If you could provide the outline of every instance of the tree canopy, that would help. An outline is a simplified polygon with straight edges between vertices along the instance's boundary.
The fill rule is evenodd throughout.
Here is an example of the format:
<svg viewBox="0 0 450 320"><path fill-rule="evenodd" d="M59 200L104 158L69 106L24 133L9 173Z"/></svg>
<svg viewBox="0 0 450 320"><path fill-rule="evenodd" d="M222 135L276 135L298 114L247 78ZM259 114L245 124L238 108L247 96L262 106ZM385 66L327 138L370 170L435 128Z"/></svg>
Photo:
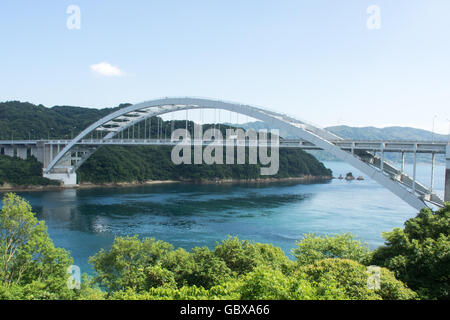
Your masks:
<svg viewBox="0 0 450 320"><path fill-rule="evenodd" d="M176 249L169 243L151 238L140 238L136 236L116 237L110 248L101 250L90 259L96 273L95 277L84 275L81 288L70 289L67 284L69 277L66 269L73 263L69 253L63 249L55 248L49 237L44 223L35 218L30 206L25 200L13 194L6 194L3 200L3 207L0 213L0 299L248 299L377 300L448 299L449 244L448 239L450 206L435 212L423 209L417 217L406 221L404 229L397 229L385 234L387 241L385 245L372 252L362 243L349 234L330 236L305 235L293 250L294 260L289 259L281 249L270 244L257 243L231 236L217 243L214 248L196 247L188 251L181 248ZM378 286L371 286L374 269L376 273Z"/></svg>
<svg viewBox="0 0 450 320"><path fill-rule="evenodd" d="M36 219L29 204L22 198L10 193L3 198L3 205L0 216L0 299L16 298L23 299L52 299L69 298L72 292L65 286L68 278L67 269L72 263L72 259L67 251L61 248L55 248L52 241L49 237L45 223Z"/></svg>
<svg viewBox="0 0 450 320"><path fill-rule="evenodd" d="M430 209L423 209L416 217L406 221L404 229L396 228L392 231L383 233L383 236L386 240L385 246L378 247L373 254L372 263L385 267L393 271L398 279L406 283L411 288L419 293L422 298L429 299L448 299L450 295L450 206L447 202L445 207L435 212Z"/></svg>

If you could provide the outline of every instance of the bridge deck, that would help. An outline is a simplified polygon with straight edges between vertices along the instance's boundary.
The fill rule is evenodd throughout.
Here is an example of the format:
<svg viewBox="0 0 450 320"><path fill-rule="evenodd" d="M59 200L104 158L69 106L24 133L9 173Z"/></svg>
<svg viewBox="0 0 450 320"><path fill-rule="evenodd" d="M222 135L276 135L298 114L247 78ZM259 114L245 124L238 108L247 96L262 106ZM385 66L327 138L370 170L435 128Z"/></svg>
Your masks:
<svg viewBox="0 0 450 320"><path fill-rule="evenodd" d="M333 140L332 143L346 151L358 150L376 152L385 152L426 153L445 154L447 142L415 141L406 141L388 140L384 141L366 140ZM75 145L93 146L108 145L146 145L150 146L163 145L174 145L180 143L177 141L172 141L168 139L83 139ZM0 140L0 146L34 146L40 143L47 145L56 145L65 146L72 140ZM309 142L299 139L280 139L279 148L299 148L309 150L320 150L322 149ZM205 145L211 143L211 140L191 140L192 144L197 145L201 144ZM225 140L223 145L228 145Z"/></svg>

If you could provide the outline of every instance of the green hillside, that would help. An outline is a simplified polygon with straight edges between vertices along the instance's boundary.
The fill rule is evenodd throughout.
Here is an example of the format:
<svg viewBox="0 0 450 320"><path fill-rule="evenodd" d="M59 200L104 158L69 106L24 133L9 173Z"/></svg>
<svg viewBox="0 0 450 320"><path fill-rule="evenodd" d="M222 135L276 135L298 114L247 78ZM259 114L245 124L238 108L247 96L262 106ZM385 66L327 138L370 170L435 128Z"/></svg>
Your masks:
<svg viewBox="0 0 450 320"><path fill-rule="evenodd" d="M92 123L104 116L118 109L116 108L97 109L65 106L56 106L51 108L47 108L42 105L37 105L15 101L9 101L0 103L0 140L12 139L40 139L55 138L68 139L73 135L75 135Z"/></svg>

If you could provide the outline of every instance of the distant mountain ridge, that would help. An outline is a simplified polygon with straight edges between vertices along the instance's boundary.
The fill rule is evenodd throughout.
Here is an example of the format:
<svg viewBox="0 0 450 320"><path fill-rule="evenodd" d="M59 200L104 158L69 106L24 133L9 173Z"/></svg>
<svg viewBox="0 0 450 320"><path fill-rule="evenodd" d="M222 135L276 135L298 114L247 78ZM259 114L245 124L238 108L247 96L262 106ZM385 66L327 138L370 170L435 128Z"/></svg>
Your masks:
<svg viewBox="0 0 450 320"><path fill-rule="evenodd" d="M394 140L417 141L449 141L449 135L438 134L433 132L421 129L409 127L394 126L379 128L370 126L368 127L353 127L345 125L338 126L332 126L323 128L338 136L345 139L364 140ZM234 126L238 126L247 129L251 128L255 130L266 129L271 129L265 122L258 121L241 124L228 124ZM284 137L288 137L286 132L281 131L280 135Z"/></svg>
<svg viewBox="0 0 450 320"><path fill-rule="evenodd" d="M380 128L372 127L352 127L344 125L332 126L323 128L344 139L365 140L394 140L417 141L437 141L446 142L450 140L448 135L437 134L426 130L408 127L404 127L396 126ZM238 126L247 130L251 128L255 130L266 129L271 129L265 122L258 121L241 124L229 124L232 126ZM333 161L339 159L324 151L307 151L321 161ZM420 154L417 157L417 161L425 163L431 162L430 155ZM386 159L396 162L400 161L400 154L386 154ZM444 155L436 155L436 163L444 163ZM286 131L280 130L280 136L287 138L290 138ZM408 162L412 161L412 155L407 153L406 158Z"/></svg>
<svg viewBox="0 0 450 320"><path fill-rule="evenodd" d="M345 139L366 140L398 140L421 141L448 141L450 136L435 133L426 130L409 127L394 126L381 128L371 127L353 127L343 125L339 126L333 126L325 128L327 130Z"/></svg>

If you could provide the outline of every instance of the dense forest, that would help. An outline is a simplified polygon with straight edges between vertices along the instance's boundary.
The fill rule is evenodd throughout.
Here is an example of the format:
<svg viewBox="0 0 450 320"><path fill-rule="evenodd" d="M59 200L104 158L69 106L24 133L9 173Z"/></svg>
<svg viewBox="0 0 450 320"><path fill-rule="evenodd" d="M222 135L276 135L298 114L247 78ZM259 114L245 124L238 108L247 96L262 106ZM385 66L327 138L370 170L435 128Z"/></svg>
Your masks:
<svg viewBox="0 0 450 320"><path fill-rule="evenodd" d="M110 146L101 148L81 166L78 172L78 183L96 183L143 182L150 180L188 180L193 181L226 179L243 180L263 178L260 174L260 166L247 164L239 165L174 165L170 158L171 147L151 147L135 146L131 147ZM48 107L13 101L0 104L0 139L38 139L57 138L68 139L74 136L86 127L100 118L129 104L123 104L116 108L98 109L62 106ZM291 149L280 149L280 164L278 174L269 178L281 178L311 176L330 177L333 173L311 155L301 150ZM0 165L0 181L15 185L30 184L49 184L50 182L43 178L37 179L41 176L34 159L25 161L16 158L4 160ZM126 138L128 134L137 138L144 136L145 132L151 132L152 136L170 137L172 130L186 127L185 121L164 121L158 117L152 117L146 127L141 124L124 133ZM225 130L232 127L223 124L220 129L225 136ZM188 121L188 130L193 131L194 122ZM206 124L203 129L208 129L213 124ZM33 164L32 170L29 164Z"/></svg>
<svg viewBox="0 0 450 320"><path fill-rule="evenodd" d="M415 218L407 220L403 229L397 228L384 234L387 243L371 252L367 245L356 240L349 234L328 236L306 235L296 245L292 252L294 260L289 259L281 249L270 244L255 243L231 237L216 244L214 248L196 247L188 251L181 248L176 249L169 243L151 238L117 237L109 248L102 249L89 260L95 270L95 276L83 275L81 283L69 278L68 268L74 262L69 252L64 249L55 247L48 233L44 222L37 220L28 202L14 194L5 194L0 216L0 299L90 299L165 300L170 299L193 300L197 299L260 300L270 299L291 300L389 300L450 299L450 287L450 204L436 212L424 208Z"/></svg>
<svg viewBox="0 0 450 320"><path fill-rule="evenodd" d="M49 108L42 105L36 105L29 103L14 101L0 103L0 140L19 139L51 139L56 138L69 139L94 122L104 116L126 105L122 105L116 108L111 108L99 109L65 106L56 106Z"/></svg>

